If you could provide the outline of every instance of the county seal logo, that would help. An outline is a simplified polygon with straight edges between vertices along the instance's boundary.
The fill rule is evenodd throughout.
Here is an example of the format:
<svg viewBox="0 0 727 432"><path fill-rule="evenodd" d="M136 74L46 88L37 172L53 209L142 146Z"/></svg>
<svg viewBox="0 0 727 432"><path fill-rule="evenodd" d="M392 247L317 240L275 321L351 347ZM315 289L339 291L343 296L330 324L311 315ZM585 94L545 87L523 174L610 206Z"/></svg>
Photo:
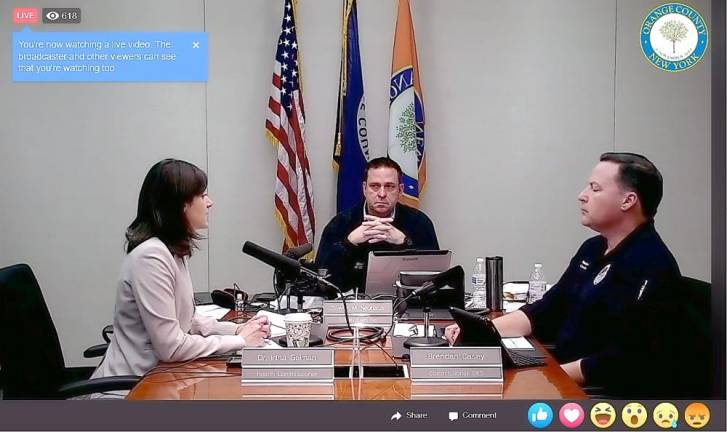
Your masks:
<svg viewBox="0 0 727 432"><path fill-rule="evenodd" d="M669 3L657 7L648 14L641 26L641 47L644 55L650 63L660 69L671 72L679 72L690 68L699 62L705 54L708 44L708 31L706 23L700 14L692 7L678 3Z"/></svg>

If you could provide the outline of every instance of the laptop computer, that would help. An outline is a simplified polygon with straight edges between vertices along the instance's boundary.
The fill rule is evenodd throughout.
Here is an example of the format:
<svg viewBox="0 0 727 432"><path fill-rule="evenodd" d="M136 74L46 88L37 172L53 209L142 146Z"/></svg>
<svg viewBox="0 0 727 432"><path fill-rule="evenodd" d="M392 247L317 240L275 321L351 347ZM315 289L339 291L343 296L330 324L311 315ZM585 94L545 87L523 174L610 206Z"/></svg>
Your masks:
<svg viewBox="0 0 727 432"><path fill-rule="evenodd" d="M532 350L518 350L505 348L502 344L502 338L498 331L490 319L466 311L452 306L450 309L451 316L460 328L460 333L454 345L459 346L500 346L503 354L503 362L505 367L532 367L545 365L544 354L534 347Z"/></svg>
<svg viewBox="0 0 727 432"><path fill-rule="evenodd" d="M403 251L375 251L369 253L366 276L365 292L369 297L387 295L394 297L408 294L408 291L402 292L396 286L400 272L441 272L450 268L451 262L451 251L445 250L407 250ZM464 308L464 281L453 286L446 287L427 296L426 301L432 310L430 314L430 319L451 319L448 308L452 306ZM424 317L421 300L415 297L407 300L406 311L401 314L402 319L420 320Z"/></svg>

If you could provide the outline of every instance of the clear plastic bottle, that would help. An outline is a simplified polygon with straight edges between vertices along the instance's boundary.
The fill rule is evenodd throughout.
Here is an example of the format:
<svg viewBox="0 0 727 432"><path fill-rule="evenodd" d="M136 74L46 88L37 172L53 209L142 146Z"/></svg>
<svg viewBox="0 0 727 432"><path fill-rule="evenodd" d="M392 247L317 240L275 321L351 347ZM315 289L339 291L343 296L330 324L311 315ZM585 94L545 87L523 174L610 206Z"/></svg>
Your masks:
<svg viewBox="0 0 727 432"><path fill-rule="evenodd" d="M541 263L535 263L534 268L530 276L529 283L528 292L528 296L527 303L533 303L541 299L545 293L547 289L547 284Z"/></svg>
<svg viewBox="0 0 727 432"><path fill-rule="evenodd" d="M486 283L486 278L485 261L483 257L477 257L475 263L472 273L471 279L473 288L473 292L472 301L469 308L476 309L487 308Z"/></svg>
<svg viewBox="0 0 727 432"><path fill-rule="evenodd" d="M240 317L243 314L244 310L244 302L242 293L238 293L236 294L235 303L235 308L236 316Z"/></svg>

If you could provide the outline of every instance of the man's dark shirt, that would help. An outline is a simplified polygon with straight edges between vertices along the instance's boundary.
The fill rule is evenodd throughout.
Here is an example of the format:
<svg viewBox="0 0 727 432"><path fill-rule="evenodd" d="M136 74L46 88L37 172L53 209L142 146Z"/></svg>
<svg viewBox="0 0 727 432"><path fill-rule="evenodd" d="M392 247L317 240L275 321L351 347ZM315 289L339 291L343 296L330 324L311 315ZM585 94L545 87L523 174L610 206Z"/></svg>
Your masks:
<svg viewBox="0 0 727 432"><path fill-rule="evenodd" d="M337 214L325 228L322 235L317 255L316 263L318 268L326 268L331 276L329 280L340 287L344 291L357 287L363 291L366 267L369 251L386 251L412 249L425 250L433 250L440 249L432 222L423 212L402 204L397 204L392 225L403 233L407 237L402 245L395 245L385 242L371 243L363 243L359 245L354 245L347 240L348 235L362 224L364 217L363 204Z"/></svg>
<svg viewBox="0 0 727 432"><path fill-rule="evenodd" d="M656 231L652 221L641 225L604 257L608 242L601 236L594 237L583 243L561 278L545 295L541 300L520 309L528 316L535 336L542 340L554 341L556 345L555 356L562 364L583 358L581 368L588 385L603 386L612 393L632 396L650 394L661 397L680 391L673 375L680 350L685 350L680 341L670 339L676 336L681 298L681 274L676 261Z"/></svg>

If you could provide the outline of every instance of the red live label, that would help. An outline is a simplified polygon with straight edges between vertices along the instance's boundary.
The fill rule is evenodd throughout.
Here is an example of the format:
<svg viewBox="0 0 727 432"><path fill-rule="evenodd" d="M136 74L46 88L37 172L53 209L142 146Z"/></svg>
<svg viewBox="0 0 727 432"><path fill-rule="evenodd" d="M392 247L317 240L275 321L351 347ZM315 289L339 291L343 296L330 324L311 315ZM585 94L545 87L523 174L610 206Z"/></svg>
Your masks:
<svg viewBox="0 0 727 432"><path fill-rule="evenodd" d="M39 13L37 8L13 8L13 22L16 24L35 24L39 22Z"/></svg>

